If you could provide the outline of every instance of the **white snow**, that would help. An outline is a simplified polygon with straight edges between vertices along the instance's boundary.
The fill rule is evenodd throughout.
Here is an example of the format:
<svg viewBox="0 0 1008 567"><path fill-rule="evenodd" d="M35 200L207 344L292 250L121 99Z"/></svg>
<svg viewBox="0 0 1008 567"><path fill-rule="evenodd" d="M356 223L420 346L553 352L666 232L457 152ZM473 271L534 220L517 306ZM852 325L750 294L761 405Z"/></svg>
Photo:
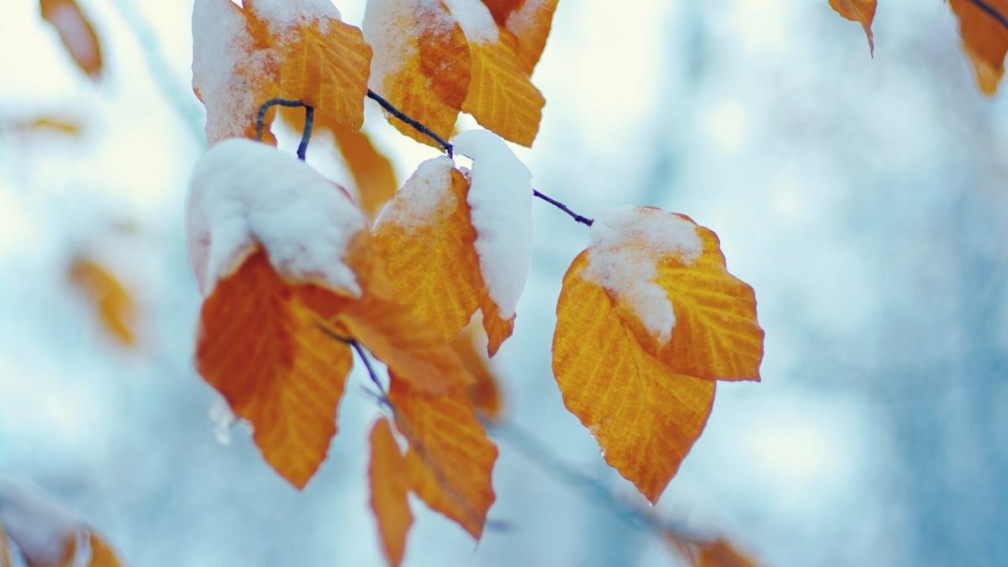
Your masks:
<svg viewBox="0 0 1008 567"><path fill-rule="evenodd" d="M212 403L209 409L209 417L213 425L214 434L217 441L222 445L227 446L231 444L232 439L231 432L234 425L238 422L238 418L233 412L228 402L223 398L216 398Z"/></svg>
<svg viewBox="0 0 1008 567"><path fill-rule="evenodd" d="M195 0L192 23L193 45L193 86L200 94L206 108L207 118L205 133L210 146L227 138L241 135L253 123L261 101L255 100L253 85L258 78L268 75L269 54L262 50L255 50L248 26L238 8L228 0Z"/></svg>
<svg viewBox="0 0 1008 567"><path fill-rule="evenodd" d="M366 219L343 190L294 156L267 145L244 139L229 139L209 150L196 165L191 179L187 207L187 240L191 265L202 293L206 296L212 292L218 280L232 274L256 243L262 243L273 267L282 277L300 282L310 282L357 296L361 294L354 272L343 261L351 238L366 227Z"/></svg>
<svg viewBox="0 0 1008 567"><path fill-rule="evenodd" d="M489 44L499 42L499 31L490 11L480 0L442 0L452 15L460 25L467 40L472 43Z"/></svg>
<svg viewBox="0 0 1008 567"><path fill-rule="evenodd" d="M59 565L70 541L79 537L83 532L84 527L80 520L69 508L35 486L26 482L0 478L0 519L7 534L18 545L30 565Z"/></svg>
<svg viewBox="0 0 1008 567"><path fill-rule="evenodd" d="M276 33L281 33L295 26L308 25L315 22L319 22L322 33L326 32L326 24L329 19L341 21L341 13L330 0L246 0L245 4L247 8L252 10L256 17L266 22L271 32Z"/></svg>
<svg viewBox="0 0 1008 567"><path fill-rule="evenodd" d="M475 246L482 276L491 298L497 306L502 318L509 319L513 313L530 271L533 232L532 209L533 189L531 185L531 174L500 137L486 130L471 130L458 135L451 141L456 152L472 159L472 167L469 175L471 183L467 198L471 213L471 219L477 235Z"/></svg>
<svg viewBox="0 0 1008 567"><path fill-rule="evenodd" d="M376 227L386 223L393 223L407 229L425 225L436 224L441 217L450 213L456 207L456 197L450 189L451 179L451 171L454 167L454 163L450 158L443 156L422 162L414 173L399 190L394 200L394 206L386 206L375 222Z"/></svg>
<svg viewBox="0 0 1008 567"><path fill-rule="evenodd" d="M361 27L365 41L372 47L373 52L368 87L384 96L388 94L385 83L387 77L395 77L416 53L414 45L418 38L413 21L413 15L410 9L413 5L397 0L368 0Z"/></svg>
<svg viewBox="0 0 1008 567"><path fill-rule="evenodd" d="M649 207L617 207L597 216L591 228L591 237L588 253L589 265L582 274L583 278L599 285L615 294L618 300L629 305L648 331L664 345L669 341L676 322L674 308L665 290L656 283L658 261L666 261L670 255L688 267L702 254L702 242L694 224L677 215Z"/></svg>

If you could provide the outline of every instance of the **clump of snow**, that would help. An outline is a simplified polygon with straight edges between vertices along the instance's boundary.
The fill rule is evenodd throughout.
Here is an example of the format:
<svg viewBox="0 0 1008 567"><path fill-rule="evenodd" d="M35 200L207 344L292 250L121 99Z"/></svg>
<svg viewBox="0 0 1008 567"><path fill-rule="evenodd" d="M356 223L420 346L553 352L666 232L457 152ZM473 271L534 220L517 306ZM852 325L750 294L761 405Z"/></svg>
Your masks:
<svg viewBox="0 0 1008 567"><path fill-rule="evenodd" d="M449 158L443 156L422 162L414 173L406 182L395 197L395 206L386 206L376 221L376 226L386 223L393 223L408 229L424 225L435 224L439 218L450 213L456 206L455 194L450 190L451 182L451 173L455 163Z"/></svg>
<svg viewBox="0 0 1008 567"><path fill-rule="evenodd" d="M0 478L0 519L7 534L19 547L30 565L58 565L62 563L68 544L80 537L84 529L81 521L70 509L34 485L21 481Z"/></svg>
<svg viewBox="0 0 1008 567"><path fill-rule="evenodd" d="M396 76L416 53L415 42L417 38L410 4L397 0L369 0L366 6L361 28L365 40L373 50L368 87L384 96L388 93L385 83L387 77Z"/></svg>
<svg viewBox="0 0 1008 567"><path fill-rule="evenodd" d="M341 21L341 13L330 0L246 0L245 4L259 19L265 21L271 32L280 33L295 26L308 25L318 21L322 33L326 33L326 24L329 19Z"/></svg>
<svg viewBox="0 0 1008 567"><path fill-rule="evenodd" d="M479 0L442 0L452 15L460 25L467 40L472 43L489 44L499 42L499 30L490 10Z"/></svg>
<svg viewBox="0 0 1008 567"><path fill-rule="evenodd" d="M341 188L292 155L263 144L244 139L229 139L209 150L197 163L191 178L187 207L187 240L191 265L202 293L206 296L212 292L218 280L232 274L255 244L260 243L266 251L275 270L283 277L302 282L312 282L359 296L361 292L354 273L344 261L350 239L367 226L364 216Z"/></svg>
<svg viewBox="0 0 1008 567"><path fill-rule="evenodd" d="M210 146L226 138L242 135L254 122L260 101L255 99L255 82L269 74L270 56L265 50L256 50L246 22L240 10L228 0L195 0L192 24L193 43L192 84L205 105L207 116L205 133Z"/></svg>
<svg viewBox="0 0 1008 567"><path fill-rule="evenodd" d="M231 433L233 426L237 423L238 419L225 399L221 398L217 398L212 403L209 410L209 417L213 425L215 438L222 445L226 446L230 445L232 440Z"/></svg>
<svg viewBox="0 0 1008 567"><path fill-rule="evenodd" d="M491 298L497 306L502 318L507 319L513 314L530 270L533 234L531 173L498 136L486 130L472 130L458 135L451 140L456 153L472 158L472 167L469 175L471 183L467 198L473 226L477 235L475 246L482 276Z"/></svg>
<svg viewBox="0 0 1008 567"><path fill-rule="evenodd" d="M648 331L664 345L669 341L676 322L674 309L666 291L657 282L657 263L673 256L688 267L702 254L702 243L695 224L677 215L648 207L618 207L596 217L591 228L591 239L588 251L588 266L582 274L583 278L599 285L615 294L617 298L630 306Z"/></svg>

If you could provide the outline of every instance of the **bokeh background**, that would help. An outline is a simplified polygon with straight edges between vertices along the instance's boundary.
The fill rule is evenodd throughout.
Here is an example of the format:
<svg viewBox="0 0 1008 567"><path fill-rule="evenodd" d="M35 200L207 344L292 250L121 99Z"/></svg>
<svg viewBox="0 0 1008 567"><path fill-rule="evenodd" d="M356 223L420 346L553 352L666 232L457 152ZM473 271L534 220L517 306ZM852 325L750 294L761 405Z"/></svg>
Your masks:
<svg viewBox="0 0 1008 567"><path fill-rule="evenodd" d="M824 0L632 0L607 4L563 0L534 80L548 101L534 149L522 152L538 188L588 216L615 204L650 204L687 214L719 233L731 271L755 287L767 339L762 384L721 384L710 423L653 513L694 533L726 536L765 566L991 566L1008 564L1008 366L1008 110L1002 96L980 96L960 46L955 18L941 0L885 0L876 14L874 59L859 25L840 19ZM108 538L129 566L382 565L365 486L367 430L378 410L358 386L348 388L328 461L303 493L296 492L265 465L241 425L222 443L208 414L217 397L193 372L194 327L200 301L184 250L184 203L189 172L202 152L201 108L189 88L191 1L80 0L102 40L107 70L97 84L77 70L31 0L5 2L0 38L0 476L32 480L70 506ZM458 527L415 502L417 518L404 565L676 565L678 560L660 539L600 495L559 474L552 458L595 480L618 500L640 504L633 488L605 466L589 433L564 409L549 367L553 312L563 271L587 241L587 231L544 203L536 203L536 254L513 336L494 361L507 396L509 433L501 435L492 528L477 545ZM125 348L103 327L94 300L70 277L75 260L98 261L123 282L138 307L138 343ZM435 151L400 136L369 102L367 131L394 163L401 180ZM350 182L345 168L325 138L315 139L308 159L337 181ZM63 116L82 125L76 134L24 126L38 116ZM360 24L364 2L339 0L346 22ZM293 148L292 136L281 134L281 147Z"/></svg>

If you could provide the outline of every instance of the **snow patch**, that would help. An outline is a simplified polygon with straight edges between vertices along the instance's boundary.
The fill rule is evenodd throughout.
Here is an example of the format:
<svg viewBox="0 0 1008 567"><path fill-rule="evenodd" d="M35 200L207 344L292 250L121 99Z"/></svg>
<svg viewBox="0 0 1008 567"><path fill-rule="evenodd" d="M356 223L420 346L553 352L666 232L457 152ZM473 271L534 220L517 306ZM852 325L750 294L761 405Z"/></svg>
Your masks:
<svg viewBox="0 0 1008 567"><path fill-rule="evenodd" d="M619 300L628 304L649 332L663 344L667 344L676 323L674 308L665 290L656 283L658 262L674 256L685 265L691 265L702 253L702 243L695 224L677 215L649 207L618 207L596 217L591 228L591 238L588 250L588 266L582 274L583 278L599 285L616 295Z"/></svg>
<svg viewBox="0 0 1008 567"><path fill-rule="evenodd" d="M474 245L479 258L480 271L491 298L498 307L501 318L509 319L513 314L530 270L533 232L532 209L533 189L531 185L531 174L524 164L516 157L501 138L487 130L472 130L458 135L451 140L456 153L472 158L472 168L469 174L471 184L467 197L472 223L477 235Z"/></svg>
<svg viewBox="0 0 1008 567"><path fill-rule="evenodd" d="M322 33L326 33L326 24L328 20L341 20L341 13L330 0L246 0L246 7L252 10L255 16L266 23L272 33L279 34L293 27L307 25L318 22Z"/></svg>
<svg viewBox="0 0 1008 567"><path fill-rule="evenodd" d="M499 32L495 21L489 9L479 0L442 0L452 15L460 25L467 40L472 43L490 44L499 42Z"/></svg>
<svg viewBox="0 0 1008 567"><path fill-rule="evenodd" d="M59 565L65 559L64 554L68 549L67 545L82 535L84 526L80 520L69 508L35 486L26 482L0 478L0 519L7 534L19 547L30 565Z"/></svg>
<svg viewBox="0 0 1008 567"><path fill-rule="evenodd" d="M255 100L254 86L257 79L269 75L270 60L267 52L255 49L251 35L241 11L228 0L195 0L192 23L193 44L192 85L199 95L206 109L207 118L205 133L208 143L212 146L221 140L243 134L254 122L260 101Z"/></svg>
<svg viewBox="0 0 1008 567"><path fill-rule="evenodd" d="M388 92L385 87L386 78L390 75L394 76L417 54L413 44L416 40L415 28L409 6L400 0L368 0L361 28L365 40L372 48L371 68L368 86L384 96Z"/></svg>
<svg viewBox="0 0 1008 567"><path fill-rule="evenodd" d="M396 196L394 206L386 206L376 221L376 226L386 223L393 223L407 229L425 225L435 224L439 218L450 213L456 206L455 194L450 190L451 182L451 171L454 167L454 163L450 158L442 156L422 162L414 173L406 182Z"/></svg>
<svg viewBox="0 0 1008 567"><path fill-rule="evenodd" d="M208 297L218 281L234 271L257 242L264 247L274 268L281 276L299 281L318 283L332 289L348 292L358 297L362 294L354 273L343 261L351 238L367 227L363 215L341 188L292 155L263 144L244 139L231 139L220 143L205 154L196 165L191 179L187 207L187 241L191 265L203 295Z"/></svg>

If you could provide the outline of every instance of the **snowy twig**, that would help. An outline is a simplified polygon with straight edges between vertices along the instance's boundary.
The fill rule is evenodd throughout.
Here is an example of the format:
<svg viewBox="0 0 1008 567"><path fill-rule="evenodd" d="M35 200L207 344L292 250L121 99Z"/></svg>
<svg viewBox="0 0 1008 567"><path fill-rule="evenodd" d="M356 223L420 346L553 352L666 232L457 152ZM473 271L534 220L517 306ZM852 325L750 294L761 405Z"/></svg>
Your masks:
<svg viewBox="0 0 1008 567"><path fill-rule="evenodd" d="M427 136L439 144L449 157L453 157L453 148L452 144L446 141L431 130L427 126L412 118L396 108L392 104L369 88L367 92L367 97L376 101L384 109L398 119L406 123L419 132Z"/></svg>
<svg viewBox="0 0 1008 567"><path fill-rule="evenodd" d="M149 23L142 17L133 2L129 0L114 0L113 4L140 45L145 61L156 86L174 109L184 118L187 128L199 145L205 147L206 142L203 130L203 120L199 106L189 89L178 80L167 59L164 55L156 39L156 35Z"/></svg>
<svg viewBox="0 0 1008 567"><path fill-rule="evenodd" d="M258 111L256 119L256 138L261 141L264 133L265 123L265 117L268 110L274 106L297 107L303 107L305 110L305 123L301 141L297 150L297 156L303 162L306 158L307 147L311 137L314 119L314 108L300 100L294 100L278 98L274 98L267 101L261 105Z"/></svg>
<svg viewBox="0 0 1008 567"><path fill-rule="evenodd" d="M1008 31L1008 19L985 0L970 0L976 7L987 14L999 23L1004 28Z"/></svg>
<svg viewBox="0 0 1008 567"><path fill-rule="evenodd" d="M454 152L453 145L439 136L423 124L402 112L381 96L369 89L367 96L375 101L391 114L433 140L445 151L449 158L453 158ZM548 196L537 190L533 189L534 196L556 207L570 216L577 222L590 227L593 223L593 219L577 214L564 204Z"/></svg>

